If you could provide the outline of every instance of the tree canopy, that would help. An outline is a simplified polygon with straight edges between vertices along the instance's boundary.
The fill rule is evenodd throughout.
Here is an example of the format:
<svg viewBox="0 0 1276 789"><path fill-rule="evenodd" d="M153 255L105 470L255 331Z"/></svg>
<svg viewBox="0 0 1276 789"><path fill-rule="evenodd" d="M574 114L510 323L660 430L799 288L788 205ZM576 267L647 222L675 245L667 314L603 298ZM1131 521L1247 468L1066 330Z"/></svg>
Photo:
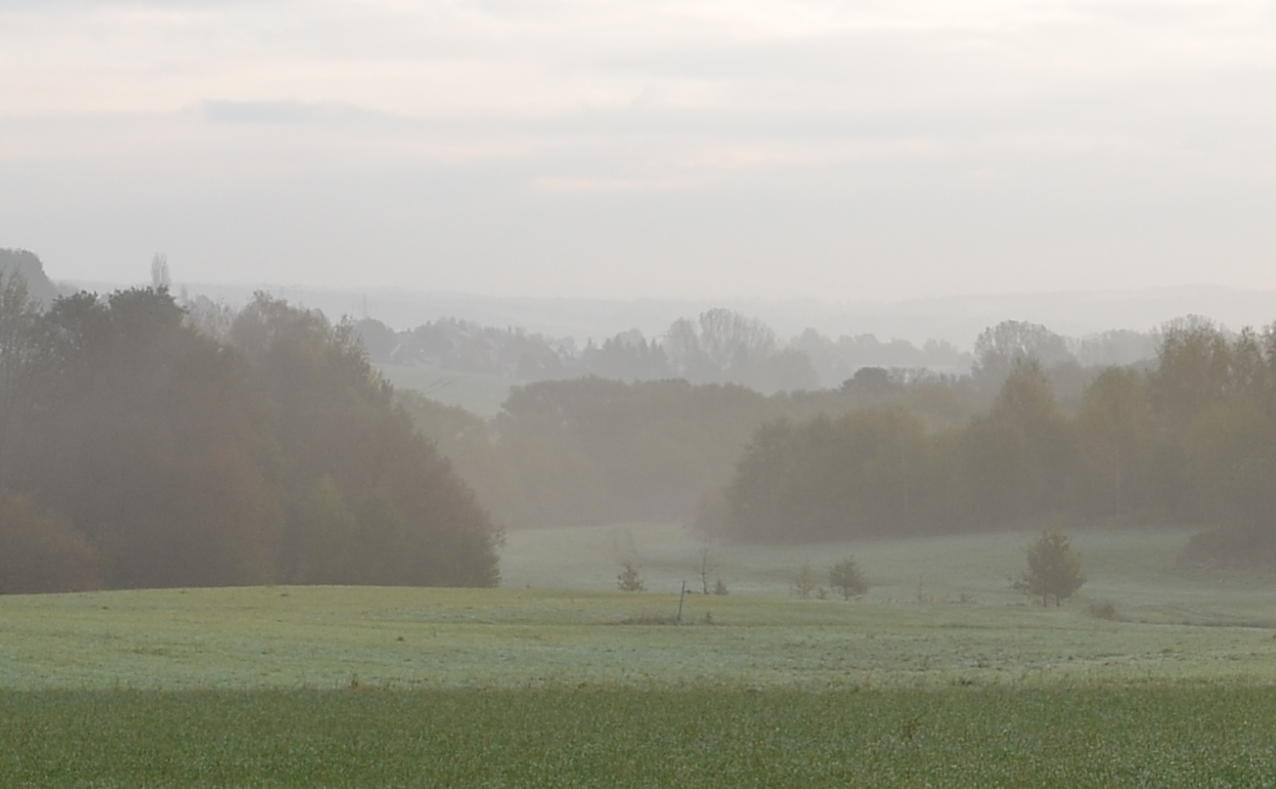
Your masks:
<svg viewBox="0 0 1276 789"><path fill-rule="evenodd" d="M332 326L321 316L260 295L236 317L227 343L198 331L164 288L125 290L102 298L84 293L58 299L43 313L10 284L0 299L0 494L23 496L24 520L43 518L69 536L63 542L79 557L87 545L107 587L197 586L273 582L482 585L496 582L495 532L469 489L392 400L392 391L372 371L349 325Z"/></svg>
<svg viewBox="0 0 1276 789"><path fill-rule="evenodd" d="M1014 357L988 410L963 422L926 422L897 398L891 408L797 421L775 420L756 430L726 487L717 530L725 536L754 541L801 541L887 534L932 533L1035 525L1060 516L1082 523L1140 519L1176 524L1193 523L1219 529L1192 541L1184 561L1235 564L1276 562L1276 350L1276 326L1230 336L1208 321L1189 319L1166 325L1156 363L1147 368L1111 367L1093 374L1069 409L1056 400L1057 385L1032 354ZM881 374L865 372L847 383L850 390L890 392Z"/></svg>

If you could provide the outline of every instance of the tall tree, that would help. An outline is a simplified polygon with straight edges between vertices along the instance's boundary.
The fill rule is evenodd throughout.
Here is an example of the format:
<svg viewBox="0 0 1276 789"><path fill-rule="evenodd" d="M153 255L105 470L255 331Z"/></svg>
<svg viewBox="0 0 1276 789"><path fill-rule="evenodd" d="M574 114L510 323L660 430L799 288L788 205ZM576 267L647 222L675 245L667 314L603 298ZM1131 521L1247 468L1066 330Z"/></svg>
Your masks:
<svg viewBox="0 0 1276 789"><path fill-rule="evenodd" d="M1124 516L1146 509L1151 505L1150 472L1157 435L1145 375L1130 368L1111 367L1100 373L1086 391L1077 420L1077 436L1083 470L1085 495L1081 500L1089 512L1111 516Z"/></svg>
<svg viewBox="0 0 1276 789"><path fill-rule="evenodd" d="M1064 339L1040 324L1014 320L1002 322L983 331L975 341L973 375L987 390L996 390L1014 370L1017 365L1028 360L1035 360L1045 370L1074 360Z"/></svg>

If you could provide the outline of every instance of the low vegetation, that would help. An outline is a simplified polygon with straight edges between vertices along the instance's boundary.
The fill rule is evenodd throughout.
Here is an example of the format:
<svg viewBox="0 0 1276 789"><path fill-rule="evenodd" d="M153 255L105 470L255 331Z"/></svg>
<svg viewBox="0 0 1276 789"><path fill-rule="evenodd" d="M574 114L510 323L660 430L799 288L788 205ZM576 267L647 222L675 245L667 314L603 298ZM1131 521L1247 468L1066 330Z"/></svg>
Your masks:
<svg viewBox="0 0 1276 789"><path fill-rule="evenodd" d="M847 558L833 565L829 570L828 574L829 586L846 600L864 594L868 589L868 582L862 571L853 558Z"/></svg>
<svg viewBox="0 0 1276 789"><path fill-rule="evenodd" d="M569 529L510 535L502 568L511 588L470 590L361 587L265 587L198 590L183 589L1 597L0 687L61 688L338 687L357 676L361 684L402 688L597 684L645 687L696 684L806 688L1117 683L1146 679L1269 682L1276 659L1276 620L1270 609L1270 579L1261 574L1179 569L1173 563L1182 535L1078 533L1073 539L1087 558L1088 582L1076 599L1043 610L1005 583L1023 568L1026 534L826 544L806 547L724 547L715 551L717 567L733 593L727 596L687 594L681 626L616 626L620 622L669 623L678 613L680 588L700 567L700 543L677 527L632 527L583 532ZM795 597L789 592L795 569L808 563L818 583L835 558L853 554L872 584L855 604ZM617 552L640 560L646 592L621 592L616 587ZM1114 622L1093 617L1087 608L1093 601L1111 601L1122 613ZM714 627L698 626L709 614Z"/></svg>
<svg viewBox="0 0 1276 789"><path fill-rule="evenodd" d="M1046 608L1029 604L1003 580L1023 567L1027 534L844 542L809 546L713 546L713 571L732 583L732 596L687 594L681 625L676 623L681 585L704 568L704 543L677 526L636 526L512 533L504 549L507 589L284 587L126 591L0 597L0 748L15 757L0 761L0 785L236 785L826 785L1261 785L1273 760L1271 686L1276 655L1269 577L1257 572L1207 571L1175 566L1183 532L1076 533L1090 580L1076 599ZM855 605L788 595L793 569L807 563L816 578L849 554L872 582ZM617 556L641 562L646 593L616 590ZM1121 605L1120 618L1100 618L1090 609L1107 601Z"/></svg>
<svg viewBox="0 0 1276 789"><path fill-rule="evenodd" d="M645 586L637 566L631 562L624 562L617 578L617 583L618 587L621 591L632 592L638 592L645 591Z"/></svg>
<svg viewBox="0 0 1276 789"><path fill-rule="evenodd" d="M329 691L0 693L0 784L11 786L524 786L1070 786L1264 786L1276 757L1276 690L1185 685L1113 688L874 690L813 694L796 691L698 687L665 690L573 689L402 691L356 688Z"/></svg>

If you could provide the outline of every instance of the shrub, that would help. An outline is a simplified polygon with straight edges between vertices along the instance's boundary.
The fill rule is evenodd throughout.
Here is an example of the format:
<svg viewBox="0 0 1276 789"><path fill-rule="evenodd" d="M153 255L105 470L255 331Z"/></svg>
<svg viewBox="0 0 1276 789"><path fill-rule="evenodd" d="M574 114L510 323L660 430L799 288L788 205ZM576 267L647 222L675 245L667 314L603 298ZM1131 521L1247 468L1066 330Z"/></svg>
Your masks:
<svg viewBox="0 0 1276 789"><path fill-rule="evenodd" d="M632 562L627 561L623 563L621 571L617 577L618 587L620 590L630 592L638 592L645 591L645 585L641 577L637 566Z"/></svg>
<svg viewBox="0 0 1276 789"><path fill-rule="evenodd" d="M814 572L809 564L804 564L800 570L793 583L793 591L795 595L802 599L810 599L815 593L817 588L817 584Z"/></svg>
<svg viewBox="0 0 1276 789"><path fill-rule="evenodd" d="M1115 604L1110 601L1104 600L1091 602L1088 607L1088 611L1090 615L1096 618L1112 621L1118 618L1117 610Z"/></svg>
<svg viewBox="0 0 1276 789"><path fill-rule="evenodd" d="M868 583L859 567L853 558L848 558L832 566L829 571L829 585L841 594L845 600L864 594L868 588Z"/></svg>

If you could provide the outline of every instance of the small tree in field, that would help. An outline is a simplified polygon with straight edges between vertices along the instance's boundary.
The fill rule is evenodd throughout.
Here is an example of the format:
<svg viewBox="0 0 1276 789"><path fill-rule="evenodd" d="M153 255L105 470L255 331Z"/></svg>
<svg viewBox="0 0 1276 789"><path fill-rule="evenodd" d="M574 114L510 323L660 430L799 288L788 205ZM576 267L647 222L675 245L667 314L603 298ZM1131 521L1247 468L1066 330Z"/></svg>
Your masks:
<svg viewBox="0 0 1276 789"><path fill-rule="evenodd" d="M802 599L809 599L815 594L817 587L816 577L810 565L804 564L798 574L793 583L793 590L795 595Z"/></svg>
<svg viewBox="0 0 1276 789"><path fill-rule="evenodd" d="M702 589L702 593L705 595L710 595L710 587L708 579L711 567L709 548L705 546L702 550L700 558L699 572Z"/></svg>
<svg viewBox="0 0 1276 789"><path fill-rule="evenodd" d="M1027 550L1027 568L1015 586L1029 595L1041 598L1044 607L1053 599L1057 608L1062 600L1070 597L1086 582L1081 570L1080 555L1071 548L1069 538L1056 530L1048 529Z"/></svg>
<svg viewBox="0 0 1276 789"><path fill-rule="evenodd" d="M622 570L617 577L618 587L621 591L636 592L645 591L645 585L639 573L637 566L633 562L627 561L622 566Z"/></svg>
<svg viewBox="0 0 1276 789"><path fill-rule="evenodd" d="M832 566L829 571L829 585L843 596L844 600L849 600L853 597L864 594L868 588L868 583L862 572L853 558L848 558Z"/></svg>

